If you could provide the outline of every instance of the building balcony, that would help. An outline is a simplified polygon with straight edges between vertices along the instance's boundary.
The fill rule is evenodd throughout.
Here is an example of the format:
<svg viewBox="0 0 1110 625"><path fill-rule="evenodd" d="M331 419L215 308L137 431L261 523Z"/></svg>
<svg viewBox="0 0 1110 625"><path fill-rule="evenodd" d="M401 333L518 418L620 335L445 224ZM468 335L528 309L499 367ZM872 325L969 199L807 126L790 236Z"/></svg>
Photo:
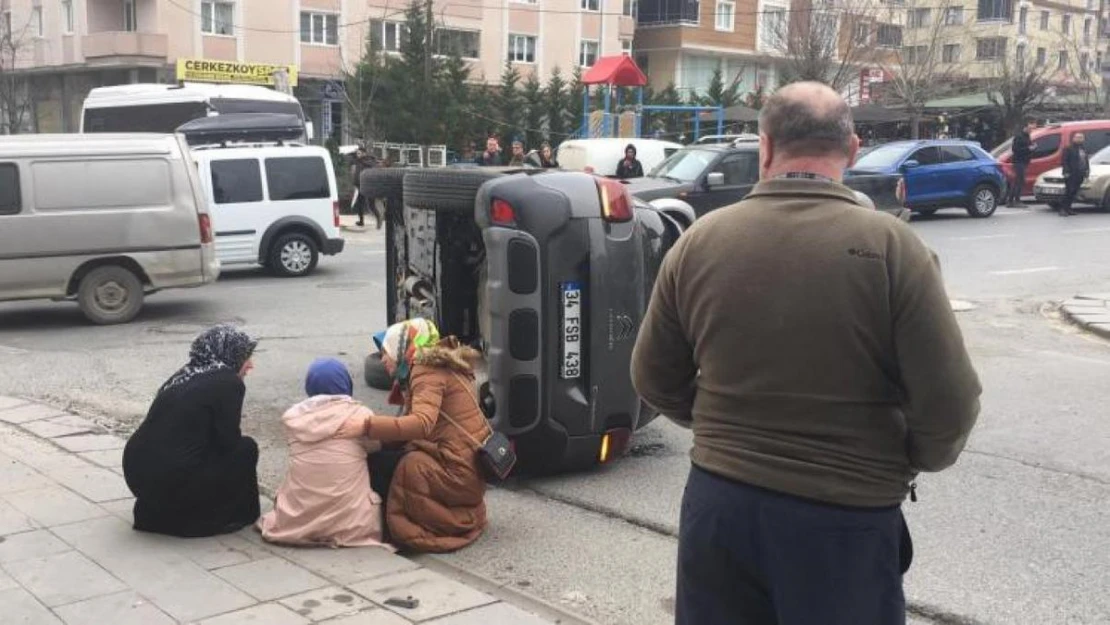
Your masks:
<svg viewBox="0 0 1110 625"><path fill-rule="evenodd" d="M168 57L168 37L164 34L140 32L107 31L91 33L83 37L83 54L86 60L93 62L110 63L114 60L128 60L147 59L165 63Z"/></svg>

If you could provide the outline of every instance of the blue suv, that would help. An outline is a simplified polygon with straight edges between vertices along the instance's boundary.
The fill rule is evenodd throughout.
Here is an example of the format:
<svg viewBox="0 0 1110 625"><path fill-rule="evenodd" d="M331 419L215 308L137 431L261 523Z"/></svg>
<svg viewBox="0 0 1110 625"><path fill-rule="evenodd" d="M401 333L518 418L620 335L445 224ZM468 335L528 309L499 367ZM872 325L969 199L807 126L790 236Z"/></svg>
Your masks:
<svg viewBox="0 0 1110 625"><path fill-rule="evenodd" d="M861 157L846 174L848 176L881 173L902 174L906 190L906 206L914 212L927 215L943 208L957 207L965 209L970 216L978 218L990 217L996 211L1000 198L1004 197L1007 183L999 163L976 143L956 140L918 140L894 142L878 146Z"/></svg>

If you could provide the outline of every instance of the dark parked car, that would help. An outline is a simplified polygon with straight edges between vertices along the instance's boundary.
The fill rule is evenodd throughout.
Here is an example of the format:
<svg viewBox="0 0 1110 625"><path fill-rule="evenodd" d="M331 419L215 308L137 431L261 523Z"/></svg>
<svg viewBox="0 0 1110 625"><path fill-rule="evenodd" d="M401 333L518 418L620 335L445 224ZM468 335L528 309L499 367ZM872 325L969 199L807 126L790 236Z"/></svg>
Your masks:
<svg viewBox="0 0 1110 625"><path fill-rule="evenodd" d="M739 202L750 192L759 179L759 161L758 142L737 142L730 144L718 144L688 146L672 155L646 176L628 181L628 186L633 195L643 200L661 205L674 206L680 203L687 205L699 216L715 209ZM869 197L877 209L892 212L899 212L903 206L896 196L896 188L901 175L889 172L877 173L848 171L845 176L845 185Z"/></svg>
<svg viewBox="0 0 1110 625"><path fill-rule="evenodd" d="M930 214L941 208L957 207L964 209L973 217L983 218L991 216L997 209L999 198L1005 194L1006 181L1000 164L976 143L957 140L918 140L894 142L880 146L859 159L850 171L854 173L879 174L900 174L904 177L907 195L906 206L916 213Z"/></svg>
<svg viewBox="0 0 1110 625"><path fill-rule="evenodd" d="M514 441L522 470L540 473L584 469L623 455L633 432L655 417L632 388L629 370L631 351L662 258L694 218L689 211L658 209L634 198L621 182L584 173L535 170L445 169L381 170L375 188L389 190L387 232L387 324L418 316L436 320L443 334L454 334L486 356L479 378L481 403L492 425ZM367 361L367 382L378 386L386 382L373 356Z"/></svg>

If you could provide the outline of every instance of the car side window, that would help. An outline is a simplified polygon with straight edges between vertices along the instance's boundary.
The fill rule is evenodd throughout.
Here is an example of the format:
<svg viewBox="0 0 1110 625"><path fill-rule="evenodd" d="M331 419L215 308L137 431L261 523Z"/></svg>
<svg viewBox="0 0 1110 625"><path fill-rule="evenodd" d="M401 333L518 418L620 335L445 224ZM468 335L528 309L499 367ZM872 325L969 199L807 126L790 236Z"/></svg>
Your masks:
<svg viewBox="0 0 1110 625"><path fill-rule="evenodd" d="M259 163L257 159L211 160L211 176L214 201L218 204L249 203L262 202L262 187Z"/></svg>
<svg viewBox="0 0 1110 625"><path fill-rule="evenodd" d="M325 199L331 196L326 167L323 159L318 157L292 157L290 158L268 158L265 163L270 200L275 201L318 199Z"/></svg>
<svg viewBox="0 0 1110 625"><path fill-rule="evenodd" d="M1047 157L1056 153L1060 146L1062 136L1058 133L1041 136L1034 140L1035 148L1031 154L1031 159L1038 159Z"/></svg>
<svg viewBox="0 0 1110 625"><path fill-rule="evenodd" d="M758 162L757 153L740 153L727 156L714 167L713 172L724 174L724 185L733 186L755 184L758 179Z"/></svg>
<svg viewBox="0 0 1110 625"><path fill-rule="evenodd" d="M10 215L20 213L22 208L21 195L21 190L18 167L13 163L0 163L0 215Z"/></svg>
<svg viewBox="0 0 1110 625"><path fill-rule="evenodd" d="M940 146L942 161L945 163L949 163L969 161L975 160L975 156L970 149L964 146L956 145Z"/></svg>
<svg viewBox="0 0 1110 625"><path fill-rule="evenodd" d="M913 160L917 161L919 165L923 166L939 164L941 161L939 150L935 147L926 147L918 150L912 154L908 160Z"/></svg>
<svg viewBox="0 0 1110 625"><path fill-rule="evenodd" d="M1089 154L1094 154L1110 144L1110 133L1102 130L1094 130L1085 133L1085 148Z"/></svg>

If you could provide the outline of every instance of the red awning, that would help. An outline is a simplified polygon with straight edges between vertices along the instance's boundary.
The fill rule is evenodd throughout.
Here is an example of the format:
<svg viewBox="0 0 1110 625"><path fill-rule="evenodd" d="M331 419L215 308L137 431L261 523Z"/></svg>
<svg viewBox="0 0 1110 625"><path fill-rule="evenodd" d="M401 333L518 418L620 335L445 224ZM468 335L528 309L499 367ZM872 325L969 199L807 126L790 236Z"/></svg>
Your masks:
<svg viewBox="0 0 1110 625"><path fill-rule="evenodd" d="M647 85L647 78L630 56L621 55L617 56L608 56L599 58L595 64L586 71L582 78L582 82L587 85L604 84L623 87L641 87Z"/></svg>

